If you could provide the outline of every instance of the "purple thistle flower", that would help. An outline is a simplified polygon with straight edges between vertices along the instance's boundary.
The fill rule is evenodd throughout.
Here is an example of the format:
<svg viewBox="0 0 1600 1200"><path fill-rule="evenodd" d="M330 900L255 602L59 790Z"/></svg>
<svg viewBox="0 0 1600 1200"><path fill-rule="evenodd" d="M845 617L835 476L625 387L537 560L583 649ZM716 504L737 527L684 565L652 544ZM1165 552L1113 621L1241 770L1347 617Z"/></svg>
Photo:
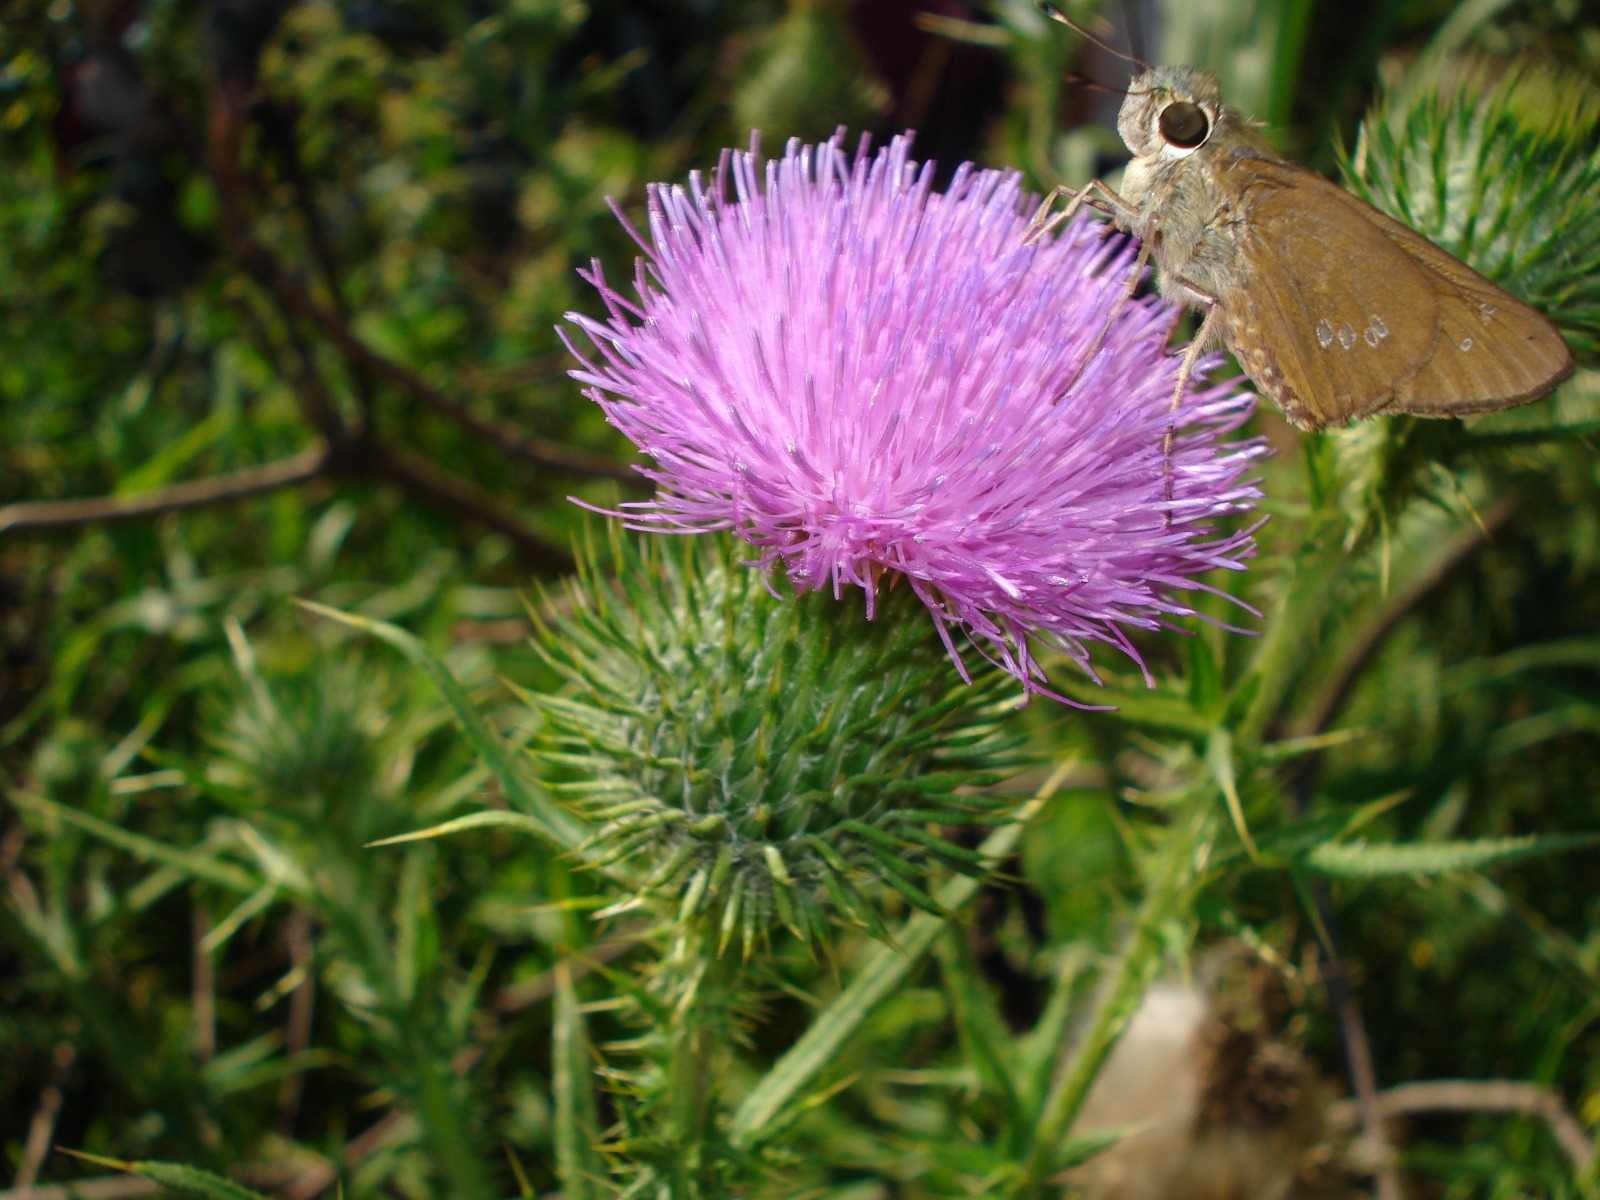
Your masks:
<svg viewBox="0 0 1600 1200"><path fill-rule="evenodd" d="M1033 246L1024 241L1035 200L1014 173L961 167L943 195L932 191L932 165L912 163L906 136L875 153L847 154L838 136L816 147L791 142L780 161L725 151L711 190L696 172L686 188L655 185L648 195L649 236L629 300L606 282L597 261L586 274L610 310L608 321L567 314L595 347L572 376L655 465L640 469L659 486L656 499L621 506L631 529L680 532L730 529L758 549L761 568L783 567L796 589L863 589L870 616L884 575L901 574L922 600L963 675L952 626L1034 691L1047 692L1029 637L1059 648L1092 675L1085 642L1108 641L1142 663L1127 630L1158 627L1195 611L1180 598L1211 568L1239 569L1255 548L1249 531L1214 536L1214 519L1249 509L1260 493L1243 475L1266 448L1258 441L1222 441L1250 417L1254 396L1233 386L1203 383L1220 356L1203 359L1179 413L1169 467L1163 451L1179 360L1165 346L1178 310L1152 297L1127 303L1081 376L1078 369L1132 269L1132 248L1086 216Z"/></svg>

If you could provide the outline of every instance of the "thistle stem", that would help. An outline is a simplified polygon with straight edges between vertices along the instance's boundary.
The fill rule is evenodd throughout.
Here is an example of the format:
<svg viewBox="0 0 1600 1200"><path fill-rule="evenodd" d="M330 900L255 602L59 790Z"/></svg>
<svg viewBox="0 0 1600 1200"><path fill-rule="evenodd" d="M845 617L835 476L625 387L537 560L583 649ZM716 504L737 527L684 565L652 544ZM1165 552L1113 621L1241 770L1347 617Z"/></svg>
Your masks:
<svg viewBox="0 0 1600 1200"><path fill-rule="evenodd" d="M488 1200L498 1194L490 1178L485 1161L468 1126L471 1119L471 1106L464 1105L460 1087L448 1067L448 1062L436 1040L429 1038L418 1048L418 1062L411 1081L416 1090L411 1098L426 1141L452 1200Z"/></svg>
<svg viewBox="0 0 1600 1200"><path fill-rule="evenodd" d="M833 1063L879 1004L904 984L954 914L972 900L982 886L982 879L964 875L949 880L939 890L936 898L947 915L915 914L898 930L892 943L879 943L867 955L860 971L742 1101L728 1123L729 1144L740 1150L749 1149L811 1083ZM1070 760L1059 765L1029 802L1019 809L1012 823L995 830L983 843L979 851L996 867L1015 849L1029 823L1040 812L1075 763Z"/></svg>
<svg viewBox="0 0 1600 1200"><path fill-rule="evenodd" d="M663 965L666 985L662 997L671 1010L666 1029L666 1071L662 1133L664 1144L672 1150L667 1193L675 1200L704 1200L724 1194L717 1185L720 1155L710 1144L717 1107L715 1082L721 1075L714 1060L727 1038L717 1036L728 1024L727 1002L739 968L715 953L714 932L697 924L686 925Z"/></svg>
<svg viewBox="0 0 1600 1200"><path fill-rule="evenodd" d="M1293 688L1302 677L1301 667L1306 656L1319 648L1317 635L1333 598L1334 586L1352 553L1338 538L1339 522L1332 520L1315 521L1296 556L1293 572L1270 618L1250 671L1259 681L1257 690L1237 730L1235 739L1244 746L1259 745L1269 734Z"/></svg>
<svg viewBox="0 0 1600 1200"><path fill-rule="evenodd" d="M1138 1008L1163 959L1163 927L1183 909L1205 865L1218 817L1210 794L1201 790L1190 797L1159 848L1141 907L1101 991L1091 1023L1054 1080L1035 1131L1031 1149L1012 1197L1018 1200L1044 1197L1058 1154L1098 1074Z"/></svg>

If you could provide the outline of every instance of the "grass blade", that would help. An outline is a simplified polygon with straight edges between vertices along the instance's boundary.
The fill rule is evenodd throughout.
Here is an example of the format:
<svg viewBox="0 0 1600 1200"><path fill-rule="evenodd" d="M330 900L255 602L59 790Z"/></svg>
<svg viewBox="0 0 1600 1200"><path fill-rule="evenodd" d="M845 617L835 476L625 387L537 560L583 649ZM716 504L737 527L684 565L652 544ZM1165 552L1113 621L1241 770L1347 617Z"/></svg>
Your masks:
<svg viewBox="0 0 1600 1200"><path fill-rule="evenodd" d="M247 871L130 831L82 811L24 791L14 789L6 793L16 806L50 816L79 829L102 841L143 859L171 867L194 879L240 893L251 893L260 886L261 881Z"/></svg>

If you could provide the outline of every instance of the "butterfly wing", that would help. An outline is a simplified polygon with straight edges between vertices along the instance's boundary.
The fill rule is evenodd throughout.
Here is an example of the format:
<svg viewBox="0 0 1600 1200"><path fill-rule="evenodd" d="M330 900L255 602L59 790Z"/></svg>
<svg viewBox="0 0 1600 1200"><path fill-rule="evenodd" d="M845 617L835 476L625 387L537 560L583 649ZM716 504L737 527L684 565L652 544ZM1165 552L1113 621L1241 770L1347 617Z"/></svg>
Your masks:
<svg viewBox="0 0 1600 1200"><path fill-rule="evenodd" d="M1501 410L1539 399L1568 377L1575 367L1571 351L1555 326L1541 313L1513 297L1416 232L1369 207L1369 218L1412 258L1432 283L1439 300L1440 337L1434 353L1381 410L1427 416L1454 416Z"/></svg>
<svg viewBox="0 0 1600 1200"><path fill-rule="evenodd" d="M1217 173L1219 186L1231 199L1245 285L1224 300L1224 337L1246 371L1292 422L1308 430L1386 411L1447 417L1501 409L1536 399L1572 371L1571 353L1549 321L1422 237L1325 179L1290 163L1240 155Z"/></svg>
<svg viewBox="0 0 1600 1200"><path fill-rule="evenodd" d="M1217 174L1225 194L1231 193L1243 285L1223 298L1223 335L1245 371L1291 422L1308 430L1374 413L1388 404L1433 355L1439 334L1438 300L1426 277L1404 249L1376 231L1360 210L1360 202L1305 169L1286 163L1240 156Z"/></svg>

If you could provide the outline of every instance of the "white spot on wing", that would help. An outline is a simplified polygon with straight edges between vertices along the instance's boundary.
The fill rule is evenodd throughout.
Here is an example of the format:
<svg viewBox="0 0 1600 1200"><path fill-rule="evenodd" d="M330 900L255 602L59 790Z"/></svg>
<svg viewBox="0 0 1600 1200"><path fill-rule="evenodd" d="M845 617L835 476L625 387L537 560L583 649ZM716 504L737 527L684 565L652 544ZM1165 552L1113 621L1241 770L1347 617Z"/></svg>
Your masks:
<svg viewBox="0 0 1600 1200"><path fill-rule="evenodd" d="M1459 349L1464 352L1469 351L1473 345L1473 341L1470 337L1462 340L1459 345Z"/></svg>
<svg viewBox="0 0 1600 1200"><path fill-rule="evenodd" d="M1353 327L1346 322L1338 331L1338 336L1341 346L1347 350L1353 347L1357 339L1357 334Z"/></svg>
<svg viewBox="0 0 1600 1200"><path fill-rule="evenodd" d="M1487 303L1480 303L1480 320L1483 325L1487 326L1490 322L1492 315L1497 311L1496 307Z"/></svg>
<svg viewBox="0 0 1600 1200"><path fill-rule="evenodd" d="M1321 347L1326 348L1332 343L1334 334L1331 324L1324 318L1315 325L1314 332Z"/></svg>

